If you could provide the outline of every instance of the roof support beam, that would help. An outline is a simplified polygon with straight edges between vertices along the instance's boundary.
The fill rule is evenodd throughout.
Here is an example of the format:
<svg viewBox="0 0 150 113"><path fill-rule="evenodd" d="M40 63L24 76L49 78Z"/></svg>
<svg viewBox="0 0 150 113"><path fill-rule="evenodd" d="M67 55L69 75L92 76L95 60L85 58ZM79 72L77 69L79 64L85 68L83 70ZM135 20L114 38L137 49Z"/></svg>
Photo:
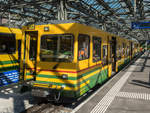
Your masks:
<svg viewBox="0 0 150 113"><path fill-rule="evenodd" d="M137 5L138 13L140 17L140 19L144 19L144 11L143 0L137 0L136 5Z"/></svg>
<svg viewBox="0 0 150 113"><path fill-rule="evenodd" d="M95 9L84 2L83 1L81 2L70 1L66 3L69 4L67 5L83 13L84 14L85 14L91 18L93 18L99 21L100 23L104 21L103 20L102 15L100 15L100 12L99 12Z"/></svg>
<svg viewBox="0 0 150 113"><path fill-rule="evenodd" d="M130 13L134 15L134 10L133 6L131 2L131 0L123 0L130 12Z"/></svg>
<svg viewBox="0 0 150 113"><path fill-rule="evenodd" d="M97 2L110 12L112 13L110 14L114 14L115 13L111 7L105 2L103 1L105 0L96 0Z"/></svg>

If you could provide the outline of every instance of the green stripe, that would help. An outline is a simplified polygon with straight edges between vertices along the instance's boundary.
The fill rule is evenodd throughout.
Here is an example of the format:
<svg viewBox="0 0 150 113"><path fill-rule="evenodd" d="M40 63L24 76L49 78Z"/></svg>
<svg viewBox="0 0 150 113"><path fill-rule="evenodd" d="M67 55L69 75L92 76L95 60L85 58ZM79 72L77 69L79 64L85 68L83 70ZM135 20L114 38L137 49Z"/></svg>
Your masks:
<svg viewBox="0 0 150 113"><path fill-rule="evenodd" d="M50 75L38 74L36 77L49 78L64 79L61 77L61 75L56 76L58 75ZM78 80L76 78L78 77L68 77L68 80ZM28 72L27 76L29 74Z"/></svg>
<svg viewBox="0 0 150 113"><path fill-rule="evenodd" d="M104 70L102 70L99 72L86 79L81 81L82 82L79 82L76 84L67 83L67 80L66 83L60 83L50 82L37 80L36 83L40 83L43 84L41 83L45 84L49 84L50 83L56 85L61 85L59 86L65 85L69 87L74 87L79 86L84 83L91 78L96 75L102 74L100 76L104 74L105 74L105 71L107 76L108 71L107 73L105 70L108 70L106 69ZM41 74L37 75L37 77L46 78L56 78L60 79L61 77L60 76L52 75L44 75ZM78 79L79 79L96 71L99 69L101 69L101 67L97 67L99 68L96 68L79 76ZM78 80L76 78L78 77L69 77L68 80ZM29 74L28 72L27 76Z"/></svg>
<svg viewBox="0 0 150 113"><path fill-rule="evenodd" d="M13 60L11 61L0 61L0 65L4 65L8 64L19 63L19 60Z"/></svg>
<svg viewBox="0 0 150 113"><path fill-rule="evenodd" d="M30 73L26 73L26 75L32 75Z"/></svg>
<svg viewBox="0 0 150 113"><path fill-rule="evenodd" d="M98 70L99 69L101 69L101 67L100 67L93 69L90 71L80 75L77 77L68 77L68 80L76 80L81 78L94 72ZM38 74L37 77L41 77L44 78L42 77L47 78L56 78L61 79L61 76L53 75L48 75L42 74ZM28 75L30 75L30 73L25 74Z"/></svg>
<svg viewBox="0 0 150 113"><path fill-rule="evenodd" d="M81 96L82 95L90 89L92 88L97 84L101 84L106 80L108 79L108 70L106 69L104 70L103 70L99 73L94 74L94 75L89 78L83 81L85 81L85 82L89 80L91 81L83 87L79 89L78 93L76 94Z"/></svg>
<svg viewBox="0 0 150 113"><path fill-rule="evenodd" d="M27 76L32 74L30 73L26 73Z"/></svg>
<svg viewBox="0 0 150 113"><path fill-rule="evenodd" d="M98 84L99 82L100 84L103 80L102 76L105 75L109 74L108 73L108 70L106 69L104 70L103 70L97 73L86 79L84 79L81 83L80 81L80 85L83 83L87 82L89 80L94 77L94 80L98 78L101 78L102 80L102 81L98 81ZM89 83L95 83L93 81Z"/></svg>
<svg viewBox="0 0 150 113"><path fill-rule="evenodd" d="M89 74L94 73L92 72L99 70L97 69L101 69L101 67L98 67L90 71L83 74L79 75L77 79L79 79Z"/></svg>
<svg viewBox="0 0 150 113"><path fill-rule="evenodd" d="M106 76L108 72L106 71L107 69L104 70L102 70L102 71L97 73L86 79L82 80L83 81L76 83L78 84L70 84L67 86L71 87L74 86L72 87L79 86L84 83L88 81L88 80L94 76L99 76L97 75L101 76L105 74ZM37 80L38 83L44 83L42 84L46 83L44 84L51 83L53 84L53 82L41 81ZM66 86L66 83L56 83L55 86L56 84L59 85L57 84L64 85L65 84ZM43 77L43 76L42 75L42 77ZM46 77L47 79L47 76ZM50 78L51 78L51 77L50 76ZM58 78L59 78L59 77L58 76ZM69 78L69 80L70 80L70 79ZM72 86L70 86L70 85L71 85Z"/></svg>
<svg viewBox="0 0 150 113"><path fill-rule="evenodd" d="M106 70L102 70L102 71L97 73L86 79L76 84L72 84L65 82L67 83L58 83L52 82L40 81L36 81L36 83L38 83L43 84L41 83L46 84L50 84L62 86L63 85L70 87L76 87L82 84L87 82L89 80L91 81L83 87L81 88L77 91L71 91L72 93L67 92L69 91L62 92L63 94L63 96L70 97L78 97L82 95L97 84L99 83L103 83L108 77L107 74L108 76L108 69L104 69ZM80 91L83 90L82 94L80 94ZM94 70L97 70L95 69L93 70L88 73L95 71Z"/></svg>
<svg viewBox="0 0 150 113"><path fill-rule="evenodd" d="M8 71L17 70L19 69L19 66L10 66L8 67L4 67L0 68L0 72L4 72Z"/></svg>
<svg viewBox="0 0 150 113"><path fill-rule="evenodd" d="M36 82L34 83L46 84L59 85L60 86L64 85L70 87L76 87L77 85L76 84L64 83L57 83L53 82L41 81L36 80Z"/></svg>

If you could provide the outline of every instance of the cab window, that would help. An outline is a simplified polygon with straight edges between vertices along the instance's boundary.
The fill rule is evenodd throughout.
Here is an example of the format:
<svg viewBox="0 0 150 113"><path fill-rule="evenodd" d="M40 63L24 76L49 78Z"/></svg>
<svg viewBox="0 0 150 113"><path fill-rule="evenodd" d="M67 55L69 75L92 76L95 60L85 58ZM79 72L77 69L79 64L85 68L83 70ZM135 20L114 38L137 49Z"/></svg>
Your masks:
<svg viewBox="0 0 150 113"><path fill-rule="evenodd" d="M16 49L16 43L15 34L8 34L0 33L0 54L11 54L15 53Z"/></svg>
<svg viewBox="0 0 150 113"><path fill-rule="evenodd" d="M78 58L79 60L83 60L88 59L90 54L89 55L90 51L89 52L90 49L90 44L89 46L90 42L90 37L88 35L80 34L78 38Z"/></svg>
<svg viewBox="0 0 150 113"><path fill-rule="evenodd" d="M101 38L99 37L93 37L93 62L96 62L100 60L101 58Z"/></svg>
<svg viewBox="0 0 150 113"><path fill-rule="evenodd" d="M71 62L73 59L73 35L67 34L63 34L65 35L45 35L41 37L41 41L40 56L41 61L59 62Z"/></svg>

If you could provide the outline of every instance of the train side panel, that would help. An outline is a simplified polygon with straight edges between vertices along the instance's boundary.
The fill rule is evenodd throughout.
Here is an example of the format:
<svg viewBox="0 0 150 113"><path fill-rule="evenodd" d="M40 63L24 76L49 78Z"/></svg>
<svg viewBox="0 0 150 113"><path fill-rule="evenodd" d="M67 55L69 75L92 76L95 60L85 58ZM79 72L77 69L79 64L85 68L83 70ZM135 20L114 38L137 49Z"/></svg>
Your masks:
<svg viewBox="0 0 150 113"><path fill-rule="evenodd" d="M96 85L98 84L102 84L105 81L110 77L111 73L109 73L110 70L108 65L105 64L108 62L104 61L107 59L108 55L109 48L108 43L107 34L105 32L97 30L93 28L81 25L80 24L78 28L79 30L78 34L84 34L89 36L90 38L90 47L89 45L90 51L90 57L88 59L80 60L78 62L78 69L79 73L78 74L79 82L84 83L85 85L83 88L81 83L80 88L78 92L78 96L80 96L84 94L86 92L92 88ZM94 57L93 55L94 51L93 44L94 37L96 37L100 39L101 41L100 46L101 50L101 59L95 62L93 61ZM78 47L80 46L78 41ZM79 36L78 38L80 38ZM104 58L105 57L107 58Z"/></svg>

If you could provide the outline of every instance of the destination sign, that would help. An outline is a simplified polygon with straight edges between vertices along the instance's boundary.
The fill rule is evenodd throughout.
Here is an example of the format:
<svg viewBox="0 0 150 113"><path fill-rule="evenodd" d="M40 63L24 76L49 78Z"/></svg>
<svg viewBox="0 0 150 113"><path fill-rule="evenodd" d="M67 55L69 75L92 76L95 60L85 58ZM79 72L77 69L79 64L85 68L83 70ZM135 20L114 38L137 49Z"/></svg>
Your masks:
<svg viewBox="0 0 150 113"><path fill-rule="evenodd" d="M131 24L131 28L134 29L141 29L150 28L150 22L132 22Z"/></svg>

